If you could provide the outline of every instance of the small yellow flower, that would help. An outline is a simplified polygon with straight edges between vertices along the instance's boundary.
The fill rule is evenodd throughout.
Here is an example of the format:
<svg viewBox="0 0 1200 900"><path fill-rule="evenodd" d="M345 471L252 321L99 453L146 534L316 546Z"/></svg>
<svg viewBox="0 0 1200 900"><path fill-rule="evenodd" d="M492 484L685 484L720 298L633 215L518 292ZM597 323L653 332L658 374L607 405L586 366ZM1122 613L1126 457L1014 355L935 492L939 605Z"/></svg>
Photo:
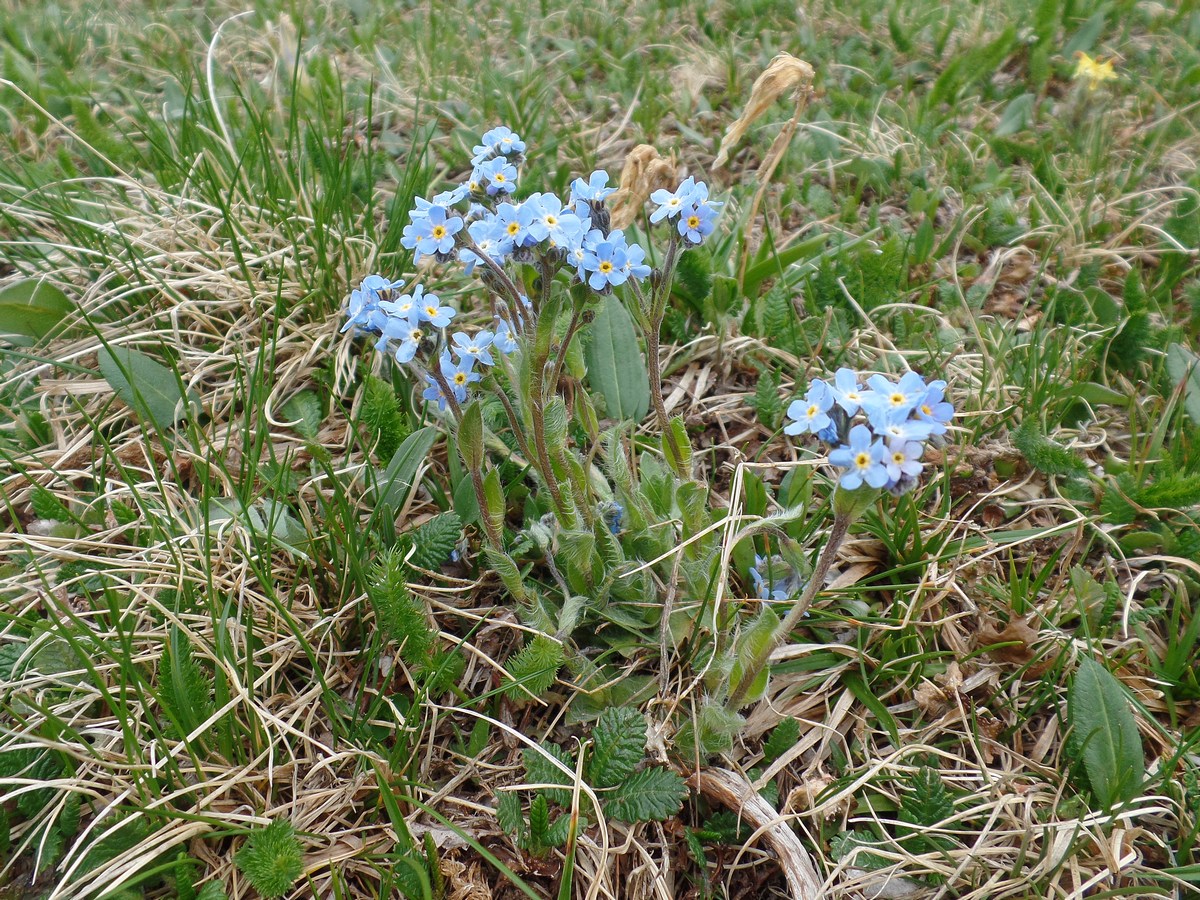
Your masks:
<svg viewBox="0 0 1200 900"><path fill-rule="evenodd" d="M1114 70L1113 60L1100 61L1081 51L1076 51L1075 56L1077 63L1073 76L1074 80L1086 79L1089 91L1095 91L1103 82L1116 79L1118 75Z"/></svg>

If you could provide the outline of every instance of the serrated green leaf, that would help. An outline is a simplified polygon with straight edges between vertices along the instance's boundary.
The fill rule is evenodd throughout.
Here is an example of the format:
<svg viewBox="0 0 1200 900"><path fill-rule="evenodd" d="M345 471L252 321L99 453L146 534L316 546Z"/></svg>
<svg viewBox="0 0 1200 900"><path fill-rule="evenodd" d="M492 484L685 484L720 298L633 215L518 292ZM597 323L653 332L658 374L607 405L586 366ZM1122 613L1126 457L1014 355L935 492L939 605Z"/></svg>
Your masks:
<svg viewBox="0 0 1200 900"><path fill-rule="evenodd" d="M531 842L536 845L545 845L549 827L549 812L547 800L544 796L538 795L531 803L529 818L529 829Z"/></svg>
<svg viewBox="0 0 1200 900"><path fill-rule="evenodd" d="M1105 667L1091 658L1085 657L1081 661L1068 694L1068 719L1074 735L1074 744L1080 751L1088 781L1098 802L1106 808L1119 801L1128 801L1137 795L1142 786L1144 775L1144 757L1141 739L1124 687Z"/></svg>
<svg viewBox="0 0 1200 900"><path fill-rule="evenodd" d="M553 743L544 742L539 745L542 752L531 747L524 748L522 756L526 771L526 778L529 783L540 784L557 784L570 786L574 783L571 777L547 758L552 757L560 762L570 771L575 771L575 761L569 752ZM563 807L570 806L572 790L568 788L547 788L542 790L546 798Z"/></svg>
<svg viewBox="0 0 1200 900"><path fill-rule="evenodd" d="M589 783L598 788L606 788L616 786L632 774L634 770L645 758L646 746L646 717L635 709L628 707L610 707L602 712L593 729L594 749L587 768L586 777Z"/></svg>
<svg viewBox="0 0 1200 900"><path fill-rule="evenodd" d="M909 785L911 792L902 802L900 814L903 821L923 826L936 826L950 818L954 812L953 800L938 770L930 766L923 766L910 776Z"/></svg>
<svg viewBox="0 0 1200 900"><path fill-rule="evenodd" d="M610 419L640 421L647 413L650 403L650 385L645 361L638 344L632 319L616 296L608 296L591 324L586 350L589 382L605 401L606 414Z"/></svg>
<svg viewBox="0 0 1200 900"><path fill-rule="evenodd" d="M284 418L293 422L292 426L298 434L310 441L315 440L322 420L321 403L317 395L311 391L301 391L289 399L284 405L281 411Z"/></svg>
<svg viewBox="0 0 1200 900"><path fill-rule="evenodd" d="M227 896L221 882L214 880L203 885L197 895L196 900L226 900Z"/></svg>
<svg viewBox="0 0 1200 900"><path fill-rule="evenodd" d="M555 683L558 669L562 666L564 659L562 646L556 641L539 633L520 651L508 660L507 668L514 680L506 688L506 693L512 699L518 701L529 699L530 695L537 697L541 695Z"/></svg>
<svg viewBox="0 0 1200 900"><path fill-rule="evenodd" d="M500 794L497 804L497 822L502 830L516 838L520 842L524 829L524 821L520 799L516 791L507 791Z"/></svg>
<svg viewBox="0 0 1200 900"><path fill-rule="evenodd" d="M0 334L17 335L37 340L49 334L76 307L58 287L39 279L26 279L0 288Z"/></svg>
<svg viewBox="0 0 1200 900"><path fill-rule="evenodd" d="M114 346L101 348L98 354L99 371L120 399L160 431L166 431L187 414L189 407L199 409L199 399L193 390L184 391L180 380L176 373L158 361L132 348Z"/></svg>
<svg viewBox="0 0 1200 900"><path fill-rule="evenodd" d="M411 545L414 549L409 561L414 566L429 570L436 570L449 558L462 534L462 522L455 512L445 512L435 516L421 525L412 532L410 538Z"/></svg>
<svg viewBox="0 0 1200 900"><path fill-rule="evenodd" d="M763 746L763 753L764 761L769 764L778 759L798 742L800 734L800 725L798 720L792 716L782 720L773 730Z"/></svg>
<svg viewBox="0 0 1200 900"><path fill-rule="evenodd" d="M661 767L653 767L637 772L624 781L621 786L608 797L604 805L606 814L620 821L631 823L650 821L664 821L678 812L688 791L681 777L672 770Z"/></svg>

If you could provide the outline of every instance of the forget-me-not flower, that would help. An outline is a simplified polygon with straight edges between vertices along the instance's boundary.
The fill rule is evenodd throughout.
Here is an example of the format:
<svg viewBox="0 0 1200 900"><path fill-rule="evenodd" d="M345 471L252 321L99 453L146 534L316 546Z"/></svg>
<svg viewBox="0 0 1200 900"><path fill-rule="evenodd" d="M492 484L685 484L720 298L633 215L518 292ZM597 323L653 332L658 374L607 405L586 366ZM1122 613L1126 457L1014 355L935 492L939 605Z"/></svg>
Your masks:
<svg viewBox="0 0 1200 900"><path fill-rule="evenodd" d="M814 380L811 385L804 400L796 400L791 403L786 412L787 417L795 420L784 427L785 434L796 435L808 432L817 433L831 424L829 413L834 401L833 396L827 384L820 380Z"/></svg>
<svg viewBox="0 0 1200 900"><path fill-rule="evenodd" d="M850 432L848 443L830 453L829 461L832 465L849 470L840 477L840 486L848 490L855 490L861 487L864 483L873 488L880 488L887 484L889 477L884 461L886 451L882 440L876 439L865 425L854 425Z"/></svg>
<svg viewBox="0 0 1200 900"><path fill-rule="evenodd" d="M470 337L465 332L457 332L452 336L454 353L458 355L462 360L477 361L486 366L494 366L494 361L488 349L494 341L494 335L486 331L481 331Z"/></svg>

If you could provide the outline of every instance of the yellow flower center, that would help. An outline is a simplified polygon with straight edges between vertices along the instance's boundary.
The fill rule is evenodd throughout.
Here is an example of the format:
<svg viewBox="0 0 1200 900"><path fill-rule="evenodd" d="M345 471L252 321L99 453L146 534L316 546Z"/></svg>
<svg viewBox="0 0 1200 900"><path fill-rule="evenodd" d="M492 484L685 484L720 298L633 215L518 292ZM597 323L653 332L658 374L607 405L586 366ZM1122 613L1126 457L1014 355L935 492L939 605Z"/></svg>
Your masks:
<svg viewBox="0 0 1200 900"><path fill-rule="evenodd" d="M868 468L870 464L870 454L861 451L855 458L855 465L859 468Z"/></svg>
<svg viewBox="0 0 1200 900"><path fill-rule="evenodd" d="M447 235L445 227L441 225L433 226L432 235L434 238L439 240Z"/></svg>
<svg viewBox="0 0 1200 900"><path fill-rule="evenodd" d="M817 405L813 404L808 408L807 413L807 417L811 419L815 417L818 413L819 409Z"/></svg>
<svg viewBox="0 0 1200 900"><path fill-rule="evenodd" d="M555 226L558 222L557 218L552 215L547 215L545 218L545 223L550 226Z"/></svg>
<svg viewBox="0 0 1200 900"><path fill-rule="evenodd" d="M411 342L418 343L423 339L423 332L419 329L414 329L410 332L410 336L409 338Z"/></svg>
<svg viewBox="0 0 1200 900"><path fill-rule="evenodd" d="M905 396L900 393L893 393L890 397L890 402L894 405L899 406L904 404L905 400Z"/></svg>
<svg viewBox="0 0 1200 900"><path fill-rule="evenodd" d="M464 385L467 381L467 377L466 373L461 372L457 372L454 377L454 381L456 385Z"/></svg>
<svg viewBox="0 0 1200 900"><path fill-rule="evenodd" d="M895 452L892 457L894 462L898 465L903 463L905 460L905 454L902 452Z"/></svg>
<svg viewBox="0 0 1200 900"><path fill-rule="evenodd" d="M689 228L694 229L698 227L700 223L700 220L698 216L693 215L688 218L687 223Z"/></svg>
<svg viewBox="0 0 1200 900"><path fill-rule="evenodd" d="M520 231L520 226L518 222L510 222L506 229L508 234L514 236Z"/></svg>
<svg viewBox="0 0 1200 900"><path fill-rule="evenodd" d="M505 183L506 179L503 173L495 173L493 180L498 183Z"/></svg>
<svg viewBox="0 0 1200 900"><path fill-rule="evenodd" d="M431 318L435 318L438 313L438 308L434 306L426 306L425 309L426 314Z"/></svg>
<svg viewBox="0 0 1200 900"><path fill-rule="evenodd" d="M608 261L604 261L599 264L599 271L604 274L610 273L614 268L612 263Z"/></svg>
<svg viewBox="0 0 1200 900"><path fill-rule="evenodd" d="M928 405L922 404L920 408L921 412L925 415L931 415L931 409Z"/></svg>

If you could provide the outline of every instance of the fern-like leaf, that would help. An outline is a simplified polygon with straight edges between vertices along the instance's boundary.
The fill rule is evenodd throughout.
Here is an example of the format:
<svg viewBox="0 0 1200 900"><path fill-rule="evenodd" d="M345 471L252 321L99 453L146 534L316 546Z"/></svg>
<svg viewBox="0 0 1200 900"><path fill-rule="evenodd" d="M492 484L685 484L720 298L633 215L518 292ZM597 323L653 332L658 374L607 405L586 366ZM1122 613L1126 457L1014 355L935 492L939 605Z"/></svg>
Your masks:
<svg viewBox="0 0 1200 900"><path fill-rule="evenodd" d="M645 769L632 775L615 791L610 795L604 806L606 813L617 820L629 823L666 820L680 809L687 790L682 778L672 770L662 767L655 767Z"/></svg>
<svg viewBox="0 0 1200 900"><path fill-rule="evenodd" d="M512 699L517 701L544 694L555 682L558 670L564 662L563 650L559 643L543 635L536 635L529 644L508 660L507 667L514 681L506 687L506 694Z"/></svg>
<svg viewBox="0 0 1200 900"><path fill-rule="evenodd" d="M34 487L30 499L30 504L35 516L40 519L46 519L61 522L70 522L72 517L66 505L50 491L39 485Z"/></svg>
<svg viewBox="0 0 1200 900"><path fill-rule="evenodd" d="M275 820L265 828L253 832L248 836L245 844L235 857L235 863L258 893L265 898L274 898L282 896L292 887L303 871L300 844L291 823L285 820Z"/></svg>
<svg viewBox="0 0 1200 900"><path fill-rule="evenodd" d="M635 709L628 707L609 707L600 714L593 731L594 748L592 757L588 764L587 779L593 786L601 788L614 787L629 777L645 757L646 739L646 721L644 716Z"/></svg>
<svg viewBox="0 0 1200 900"><path fill-rule="evenodd" d="M418 606L406 585L408 568L404 565L399 548L393 548L380 556L373 569L368 594L375 613L378 627L389 638L401 644L400 652L403 659L410 664L419 664L425 660L433 643L434 634L423 609Z"/></svg>
<svg viewBox="0 0 1200 900"><path fill-rule="evenodd" d="M548 836L550 827L548 803L544 796L538 794L530 805L528 841L530 848L536 852L548 846Z"/></svg>
<svg viewBox="0 0 1200 900"><path fill-rule="evenodd" d="M359 419L368 429L373 439L377 459L384 461L390 460L410 431L409 427L393 388L388 382L370 375L365 380L363 399L360 410Z"/></svg>
<svg viewBox="0 0 1200 900"><path fill-rule="evenodd" d="M448 560L462 534L462 521L453 511L439 514L419 526L408 537L408 542L414 549L409 561L414 567L430 570L436 570Z"/></svg>
<svg viewBox="0 0 1200 900"><path fill-rule="evenodd" d="M560 762L570 771L575 771L575 762L570 753L553 743L543 742L540 746L544 753L532 748L526 748L522 755L525 766L527 781L536 784L559 784L569 786L573 784L571 777L554 764L547 758L547 754ZM571 789L547 788L539 792L549 800L563 807L571 805Z"/></svg>
<svg viewBox="0 0 1200 900"><path fill-rule="evenodd" d="M1070 450L1044 436L1030 417L1027 418L1013 435L1013 442L1034 468L1048 475L1057 475L1077 477L1086 477L1088 473L1087 463Z"/></svg>
<svg viewBox="0 0 1200 900"><path fill-rule="evenodd" d="M748 400L749 404L755 411L761 422L773 432L779 428L786 408L784 399L779 389L781 381L779 374L773 369L767 368L759 377L755 392Z"/></svg>
<svg viewBox="0 0 1200 900"><path fill-rule="evenodd" d="M788 717L780 722L773 730L763 746L764 761L769 764L778 759L798 742L800 734L800 723L795 717Z"/></svg>
<svg viewBox="0 0 1200 900"><path fill-rule="evenodd" d="M176 625L169 632L167 648L160 660L161 702L180 725L185 734L192 732L207 719L211 712L212 683L193 657L190 641Z"/></svg>
<svg viewBox="0 0 1200 900"><path fill-rule="evenodd" d="M524 832L524 821L520 799L516 791L507 791L500 794L497 804L497 821L502 830L512 835L520 842Z"/></svg>

